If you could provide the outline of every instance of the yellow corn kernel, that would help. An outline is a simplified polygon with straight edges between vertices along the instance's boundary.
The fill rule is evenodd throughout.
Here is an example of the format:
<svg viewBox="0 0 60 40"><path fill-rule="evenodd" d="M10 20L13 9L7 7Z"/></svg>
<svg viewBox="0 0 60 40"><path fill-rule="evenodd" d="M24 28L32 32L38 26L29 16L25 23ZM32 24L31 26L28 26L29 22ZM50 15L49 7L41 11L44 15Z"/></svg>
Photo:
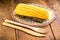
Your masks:
<svg viewBox="0 0 60 40"><path fill-rule="evenodd" d="M47 19L49 18L49 13L47 9L40 7L32 5L24 4L19 4L17 5L15 11L16 9L16 14L26 16L39 18L48 20Z"/></svg>

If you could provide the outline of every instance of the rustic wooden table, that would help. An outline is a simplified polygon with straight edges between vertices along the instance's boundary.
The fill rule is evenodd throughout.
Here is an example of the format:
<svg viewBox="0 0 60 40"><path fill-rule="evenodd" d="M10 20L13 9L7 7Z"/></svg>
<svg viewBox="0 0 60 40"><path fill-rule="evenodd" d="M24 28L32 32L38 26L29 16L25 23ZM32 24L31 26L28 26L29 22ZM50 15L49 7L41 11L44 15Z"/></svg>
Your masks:
<svg viewBox="0 0 60 40"><path fill-rule="evenodd" d="M0 40L60 40L60 0L19 0L21 1L17 0L0 0ZM11 28L7 27L2 25L2 23L5 18L10 19L12 20L11 15L11 14L13 11L17 3L18 4L19 3L30 3L39 4L47 6L51 8L55 11L57 17L55 21L53 23L46 27L46 30L47 28L49 32L48 32L46 37L42 38L41 37L37 37L29 35L22 31Z"/></svg>

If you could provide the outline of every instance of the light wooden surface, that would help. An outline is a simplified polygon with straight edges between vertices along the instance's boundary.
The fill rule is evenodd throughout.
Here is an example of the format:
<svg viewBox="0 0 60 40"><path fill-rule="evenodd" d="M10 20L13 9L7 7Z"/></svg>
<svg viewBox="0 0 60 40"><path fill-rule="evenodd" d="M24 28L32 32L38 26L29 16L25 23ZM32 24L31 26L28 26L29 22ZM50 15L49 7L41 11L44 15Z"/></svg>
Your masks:
<svg viewBox="0 0 60 40"><path fill-rule="evenodd" d="M3 0L2 1L0 0L0 40L60 40L60 1L58 0L7 0L3 1ZM51 8L55 11L57 17L55 21L51 24L46 27L43 28L45 28L49 31L46 35L48 36L44 37L36 37L28 34L22 31L11 28L7 27L2 25L2 22L5 21L3 20L7 18L8 19L12 20L11 14L13 11L17 3L18 4L19 3L31 3L44 5Z"/></svg>
<svg viewBox="0 0 60 40"><path fill-rule="evenodd" d="M2 25L3 19L8 18L9 19L13 19L11 17L11 13L13 9L11 8L13 7L11 2L10 4L11 0L7 2L0 1L0 40L16 40L16 39L15 35L16 37L15 33L15 29L9 28L5 26Z"/></svg>

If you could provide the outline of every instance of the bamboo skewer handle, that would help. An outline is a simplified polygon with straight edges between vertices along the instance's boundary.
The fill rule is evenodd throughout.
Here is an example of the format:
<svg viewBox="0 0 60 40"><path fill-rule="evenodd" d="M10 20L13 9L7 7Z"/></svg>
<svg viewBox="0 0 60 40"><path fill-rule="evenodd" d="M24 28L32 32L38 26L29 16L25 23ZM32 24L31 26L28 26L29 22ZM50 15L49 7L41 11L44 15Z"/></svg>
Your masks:
<svg viewBox="0 0 60 40"><path fill-rule="evenodd" d="M8 26L12 28L13 28L24 31L25 32L32 35L41 37L46 36L45 34L41 34L28 29L18 26L10 24L9 23L3 22L2 24L6 26Z"/></svg>
<svg viewBox="0 0 60 40"><path fill-rule="evenodd" d="M33 30L40 33L47 33L47 30L43 28L32 27L27 25L26 25L16 22L6 19L5 22L11 23L16 25L23 26L25 27Z"/></svg>

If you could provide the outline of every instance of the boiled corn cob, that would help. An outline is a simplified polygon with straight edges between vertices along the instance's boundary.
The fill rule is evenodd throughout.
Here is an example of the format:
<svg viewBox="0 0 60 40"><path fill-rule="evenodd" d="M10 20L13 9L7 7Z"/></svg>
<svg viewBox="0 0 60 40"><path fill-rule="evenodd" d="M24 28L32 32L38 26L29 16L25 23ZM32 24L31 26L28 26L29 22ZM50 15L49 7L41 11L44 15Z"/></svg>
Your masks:
<svg viewBox="0 0 60 40"><path fill-rule="evenodd" d="M40 18L40 19L44 19L48 20L49 16L49 13L47 9L40 7L32 5L24 4L19 4L17 5L15 11L16 9L16 14L19 15L31 17Z"/></svg>

